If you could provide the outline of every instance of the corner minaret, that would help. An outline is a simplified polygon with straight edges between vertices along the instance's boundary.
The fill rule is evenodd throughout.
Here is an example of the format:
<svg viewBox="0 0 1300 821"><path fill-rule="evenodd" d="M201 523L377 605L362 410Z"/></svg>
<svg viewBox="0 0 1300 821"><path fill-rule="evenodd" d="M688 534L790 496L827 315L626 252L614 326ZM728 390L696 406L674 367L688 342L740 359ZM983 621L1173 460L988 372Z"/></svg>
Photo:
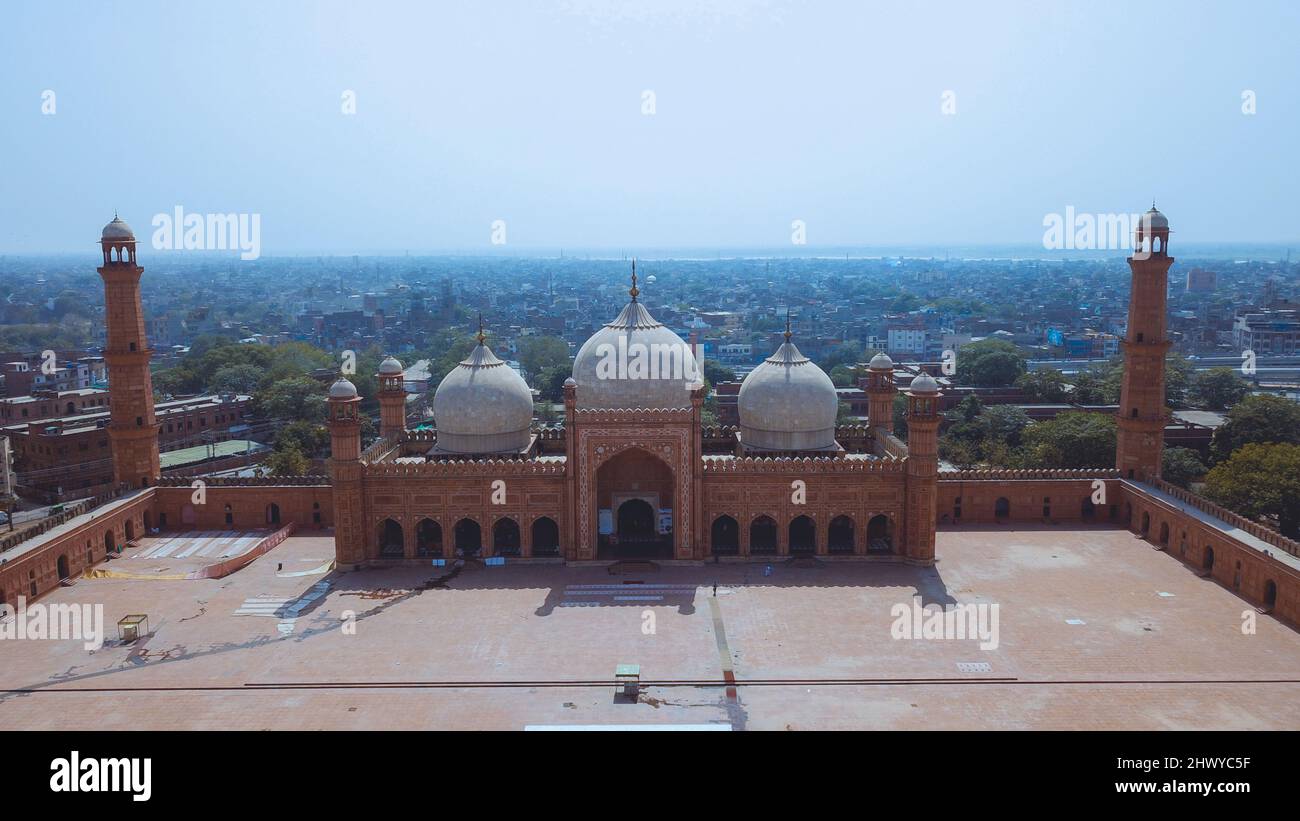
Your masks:
<svg viewBox="0 0 1300 821"><path fill-rule="evenodd" d="M110 421L109 430L115 484L136 488L153 486L160 475L159 445L150 368L151 350L147 344L140 291L140 278L143 270L136 261L136 241L131 227L116 216L103 230L101 240L104 266L97 268L105 287L105 321L107 341L104 356L109 372L110 394Z"/></svg>
<svg viewBox="0 0 1300 821"><path fill-rule="evenodd" d="M397 435L406 430L406 397L404 371L401 361L389 355L381 363L376 375L378 386L377 396L380 406L380 436L385 437Z"/></svg>
<svg viewBox="0 0 1300 821"><path fill-rule="evenodd" d="M912 381L907 391L908 453L905 462L905 474L907 498L905 528L905 559L907 563L925 566L932 565L935 560L935 532L936 528L938 459L937 432L940 421L939 411L940 389L936 380L928 374L922 373Z"/></svg>
<svg viewBox="0 0 1300 821"><path fill-rule="evenodd" d="M366 556L362 478L359 396L354 384L341 375L330 387L328 394L328 424L331 436L330 468L334 511L336 561L341 565L362 563Z"/></svg>
<svg viewBox="0 0 1300 821"><path fill-rule="evenodd" d="M1140 479L1160 477L1164 429L1168 420L1165 397L1165 357L1170 345L1166 332L1167 273L1175 259L1168 255L1169 222L1154 204L1141 218L1135 234L1134 254L1127 260L1131 270L1131 290L1126 337L1122 342L1125 361L1119 411L1116 466L1123 478Z"/></svg>

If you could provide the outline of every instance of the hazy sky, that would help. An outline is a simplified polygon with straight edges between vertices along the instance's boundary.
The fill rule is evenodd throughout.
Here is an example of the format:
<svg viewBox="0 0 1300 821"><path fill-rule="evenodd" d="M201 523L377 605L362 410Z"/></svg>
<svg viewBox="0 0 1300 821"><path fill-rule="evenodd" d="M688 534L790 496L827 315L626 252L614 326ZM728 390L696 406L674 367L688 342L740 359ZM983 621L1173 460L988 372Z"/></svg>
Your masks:
<svg viewBox="0 0 1300 821"><path fill-rule="evenodd" d="M0 253L85 250L116 207L144 239L154 214L173 211L260 213L264 253L491 250L491 222L505 220L508 248L790 247L792 219L805 221L809 246L1040 242L1048 212L1140 212L1156 197L1181 241L1292 241L1299 240L1300 2L765 2L758 1L441 3L395 2L12 2L6 3L0 39L0 187ZM356 114L341 113L344 91L355 91ZM1257 114L1242 114L1245 90L1254 91ZM54 91L55 114L42 113L44 91ZM956 114L941 111L945 91L953 91ZM654 92L654 115L641 113L646 90Z"/></svg>

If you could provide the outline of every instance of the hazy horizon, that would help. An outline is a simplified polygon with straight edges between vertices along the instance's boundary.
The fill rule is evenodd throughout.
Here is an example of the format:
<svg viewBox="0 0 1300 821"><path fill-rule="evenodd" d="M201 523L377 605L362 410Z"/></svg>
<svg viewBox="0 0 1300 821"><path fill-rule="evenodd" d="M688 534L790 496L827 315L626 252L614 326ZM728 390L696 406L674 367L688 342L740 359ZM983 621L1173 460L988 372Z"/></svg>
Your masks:
<svg viewBox="0 0 1300 821"><path fill-rule="evenodd" d="M1173 254L1201 245L1299 246L1295 145L1300 129L1300 6L1291 3L1003 2L981 7L949 1L918 7L766 0L667 0L650 6L571 0L491 6L405 3L45 4L9 8L0 100L8 114L0 148L8 161L0 207L0 254L91 252L99 229L117 211L134 227L147 255L153 215L173 212L258 214L263 254L276 256L451 252L487 256L572 252L652 254L657 250L787 249L794 256L818 256L817 249L944 249L1040 246L1048 213L1140 213L1155 199L1174 227ZM794 220L803 222L807 246L791 245ZM1069 258L1117 252L1043 252ZM491 245L498 219L507 243Z"/></svg>

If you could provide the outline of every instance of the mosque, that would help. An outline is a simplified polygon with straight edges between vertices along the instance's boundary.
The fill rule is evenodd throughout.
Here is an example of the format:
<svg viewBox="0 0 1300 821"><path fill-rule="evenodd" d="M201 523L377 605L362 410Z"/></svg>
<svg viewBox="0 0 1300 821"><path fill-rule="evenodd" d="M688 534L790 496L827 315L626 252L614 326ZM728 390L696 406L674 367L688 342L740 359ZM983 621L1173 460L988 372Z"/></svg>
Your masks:
<svg viewBox="0 0 1300 821"><path fill-rule="evenodd" d="M893 436L893 363L883 353L870 362L871 425L836 428L838 397L829 376L800 352L788 328L784 343L746 377L739 392L739 429L705 428L700 421L705 389L691 348L640 303L634 268L628 303L580 348L564 390L564 426L534 430L532 393L522 378L493 353L480 329L475 348L438 386L432 402L437 431L406 431L402 364L390 356L379 366L380 440L360 450L357 388L342 376L329 388L336 554L341 565L477 556L588 560L655 559L699 560L715 557L835 556L926 564L933 562L937 469L938 383L922 375L907 389L909 444Z"/></svg>

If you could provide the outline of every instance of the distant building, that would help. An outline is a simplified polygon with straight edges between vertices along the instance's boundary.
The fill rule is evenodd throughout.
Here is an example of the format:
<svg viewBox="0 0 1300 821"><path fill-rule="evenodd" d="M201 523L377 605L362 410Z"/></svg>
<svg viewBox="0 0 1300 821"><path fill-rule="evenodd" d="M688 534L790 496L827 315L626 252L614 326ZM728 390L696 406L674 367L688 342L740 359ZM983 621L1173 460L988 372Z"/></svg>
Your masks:
<svg viewBox="0 0 1300 821"><path fill-rule="evenodd" d="M910 355L919 356L924 354L926 350L927 332L924 326L919 324L891 325L887 332L887 351L891 356L904 355Z"/></svg>
<svg viewBox="0 0 1300 821"><path fill-rule="evenodd" d="M1242 350L1250 350L1257 354L1294 356L1300 351L1300 313L1295 309L1261 309L1240 313L1234 318L1233 333L1234 344Z"/></svg>
<svg viewBox="0 0 1300 821"><path fill-rule="evenodd" d="M1210 293L1216 290L1217 284L1217 274L1213 271L1209 271L1199 268L1193 268L1186 274L1186 293Z"/></svg>

